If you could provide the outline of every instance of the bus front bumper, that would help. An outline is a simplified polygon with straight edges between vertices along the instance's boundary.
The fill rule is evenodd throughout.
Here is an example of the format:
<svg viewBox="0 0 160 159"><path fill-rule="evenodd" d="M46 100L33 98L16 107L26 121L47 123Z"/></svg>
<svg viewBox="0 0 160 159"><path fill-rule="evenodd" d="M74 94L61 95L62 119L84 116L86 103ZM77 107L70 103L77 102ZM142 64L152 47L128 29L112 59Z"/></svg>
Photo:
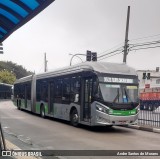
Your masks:
<svg viewBox="0 0 160 159"><path fill-rule="evenodd" d="M99 112L97 113L96 114L95 125L129 125L136 124L138 121L138 113L134 115L126 116L120 116L110 115Z"/></svg>

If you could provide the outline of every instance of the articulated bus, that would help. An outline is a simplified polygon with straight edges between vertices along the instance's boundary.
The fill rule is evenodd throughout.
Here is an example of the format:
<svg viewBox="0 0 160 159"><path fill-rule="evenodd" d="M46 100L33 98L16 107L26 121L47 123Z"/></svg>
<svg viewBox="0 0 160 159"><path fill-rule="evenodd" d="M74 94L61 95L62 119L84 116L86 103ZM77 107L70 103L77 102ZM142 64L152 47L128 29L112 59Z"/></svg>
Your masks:
<svg viewBox="0 0 160 159"><path fill-rule="evenodd" d="M24 109L40 115L44 118L46 116L65 120L70 121L73 126L77 126L78 124L82 124L90 126L103 126L124 125L133 124L137 122L139 110L138 85L138 77L135 70L125 64L120 64L100 62L85 62L80 64L68 67L54 71L47 72L40 74L28 76L20 79L15 82L14 87L14 102L18 109Z"/></svg>
<svg viewBox="0 0 160 159"><path fill-rule="evenodd" d="M13 85L8 84L4 83L0 83L0 100L3 99L11 99L12 95L13 91L12 93L13 89Z"/></svg>

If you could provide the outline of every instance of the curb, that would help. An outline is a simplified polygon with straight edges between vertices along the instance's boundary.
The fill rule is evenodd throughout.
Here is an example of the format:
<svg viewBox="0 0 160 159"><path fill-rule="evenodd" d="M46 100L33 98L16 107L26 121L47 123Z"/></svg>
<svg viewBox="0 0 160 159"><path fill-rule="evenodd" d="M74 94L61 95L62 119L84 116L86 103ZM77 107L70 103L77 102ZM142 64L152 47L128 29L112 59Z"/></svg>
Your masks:
<svg viewBox="0 0 160 159"><path fill-rule="evenodd" d="M135 125L129 125L127 126L128 128L137 129L137 131L140 127L141 126Z"/></svg>
<svg viewBox="0 0 160 159"><path fill-rule="evenodd" d="M126 127L130 128L140 130L151 132L158 133L160 133L160 129L156 128L147 127L143 126L133 125L129 125Z"/></svg>
<svg viewBox="0 0 160 159"><path fill-rule="evenodd" d="M158 133L160 133L160 129L154 128L153 127L153 132Z"/></svg>

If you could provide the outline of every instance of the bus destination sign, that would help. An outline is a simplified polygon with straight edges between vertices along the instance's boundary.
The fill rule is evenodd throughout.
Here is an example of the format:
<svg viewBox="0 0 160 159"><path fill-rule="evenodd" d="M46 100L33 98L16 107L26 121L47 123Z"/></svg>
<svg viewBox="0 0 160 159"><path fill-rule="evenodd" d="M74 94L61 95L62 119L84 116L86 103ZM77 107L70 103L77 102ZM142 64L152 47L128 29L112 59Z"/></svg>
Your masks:
<svg viewBox="0 0 160 159"><path fill-rule="evenodd" d="M104 77L104 82L108 82L119 83L133 83L133 79L119 78L108 77Z"/></svg>

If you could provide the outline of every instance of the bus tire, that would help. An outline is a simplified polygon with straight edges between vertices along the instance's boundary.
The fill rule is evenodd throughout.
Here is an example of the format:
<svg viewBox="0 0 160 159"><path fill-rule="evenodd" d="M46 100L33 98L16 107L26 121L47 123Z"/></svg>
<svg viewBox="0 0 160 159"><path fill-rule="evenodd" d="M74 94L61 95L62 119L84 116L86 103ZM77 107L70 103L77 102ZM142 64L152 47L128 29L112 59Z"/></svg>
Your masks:
<svg viewBox="0 0 160 159"><path fill-rule="evenodd" d="M17 100L17 106L18 110L21 110L21 100Z"/></svg>
<svg viewBox="0 0 160 159"><path fill-rule="evenodd" d="M17 108L19 111L19 103L17 98L16 103Z"/></svg>
<svg viewBox="0 0 160 159"><path fill-rule="evenodd" d="M112 128L113 125L106 125L106 128Z"/></svg>
<svg viewBox="0 0 160 159"><path fill-rule="evenodd" d="M75 108L71 111L70 116L70 121L72 126L77 127L78 125L79 118L77 109Z"/></svg>
<svg viewBox="0 0 160 159"><path fill-rule="evenodd" d="M42 118L45 118L45 112L44 105L42 103L40 109L40 114Z"/></svg>

